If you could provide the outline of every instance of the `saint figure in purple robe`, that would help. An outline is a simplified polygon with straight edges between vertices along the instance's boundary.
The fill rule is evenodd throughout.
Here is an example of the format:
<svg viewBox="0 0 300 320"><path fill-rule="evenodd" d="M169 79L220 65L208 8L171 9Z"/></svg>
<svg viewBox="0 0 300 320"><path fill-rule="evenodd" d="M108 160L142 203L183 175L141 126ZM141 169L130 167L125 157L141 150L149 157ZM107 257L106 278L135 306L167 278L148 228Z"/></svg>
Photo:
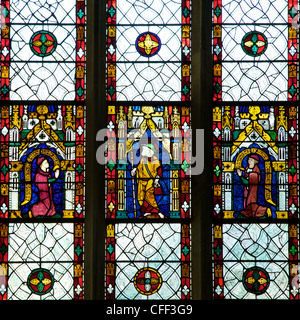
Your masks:
<svg viewBox="0 0 300 320"><path fill-rule="evenodd" d="M39 199L38 203L34 204L31 209L32 215L33 217L42 216L53 216L56 212L52 196L52 188L51 183L55 181L59 176L59 169L56 169L54 173L56 178L52 178L49 169L50 165L48 161L45 157L40 157L37 161L38 168L35 177L35 183L38 189L38 195Z"/></svg>
<svg viewBox="0 0 300 320"><path fill-rule="evenodd" d="M248 164L244 171L244 175L242 175L242 170L237 168L237 173L245 187L244 188L244 209L240 211L244 216L249 217L261 217L266 215L269 217L271 216L271 212L270 208L262 205L258 203L258 188L261 181L261 174L260 170L258 166L259 160L260 162L258 155L252 153L248 158Z"/></svg>

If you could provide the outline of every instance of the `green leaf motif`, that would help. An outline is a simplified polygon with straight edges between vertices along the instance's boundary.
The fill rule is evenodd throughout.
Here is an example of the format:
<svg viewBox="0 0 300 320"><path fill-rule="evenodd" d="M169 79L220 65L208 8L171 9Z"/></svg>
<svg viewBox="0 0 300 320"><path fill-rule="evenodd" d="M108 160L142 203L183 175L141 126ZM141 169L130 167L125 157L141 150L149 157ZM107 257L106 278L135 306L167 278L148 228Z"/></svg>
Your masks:
<svg viewBox="0 0 300 320"><path fill-rule="evenodd" d="M110 243L108 247L107 246L107 250L111 256L112 252L113 254L114 249L111 243Z"/></svg>
<svg viewBox="0 0 300 320"><path fill-rule="evenodd" d="M187 256L190 251L186 245L185 245L182 250L182 253L185 255L183 256Z"/></svg>
<svg viewBox="0 0 300 320"><path fill-rule="evenodd" d="M289 171L292 177L293 176L295 175L297 171L295 167L292 165L289 169Z"/></svg>
<svg viewBox="0 0 300 320"><path fill-rule="evenodd" d="M80 8L80 9L77 13L77 15L81 20L84 15L84 13L82 9Z"/></svg>
<svg viewBox="0 0 300 320"><path fill-rule="evenodd" d="M43 272L39 272L37 276L37 278L40 282L41 281L44 279L44 275Z"/></svg>
<svg viewBox="0 0 300 320"><path fill-rule="evenodd" d="M44 289L44 285L40 282L37 286L37 290L41 293Z"/></svg>
<svg viewBox="0 0 300 320"><path fill-rule="evenodd" d="M214 13L217 17L218 19L221 14L221 10L219 6L217 6L214 11Z"/></svg>
<svg viewBox="0 0 300 320"><path fill-rule="evenodd" d="M217 164L214 169L215 174L218 178L221 172L220 168Z"/></svg>

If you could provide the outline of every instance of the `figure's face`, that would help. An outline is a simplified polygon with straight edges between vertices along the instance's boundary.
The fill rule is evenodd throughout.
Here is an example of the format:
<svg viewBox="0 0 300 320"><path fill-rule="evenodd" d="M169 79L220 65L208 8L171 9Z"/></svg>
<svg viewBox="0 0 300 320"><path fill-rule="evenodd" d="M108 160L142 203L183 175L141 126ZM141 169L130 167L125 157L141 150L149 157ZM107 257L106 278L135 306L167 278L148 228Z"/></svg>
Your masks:
<svg viewBox="0 0 300 320"><path fill-rule="evenodd" d="M49 171L49 167L50 167L49 163L46 159L41 163L40 167L42 171L47 172Z"/></svg>
<svg viewBox="0 0 300 320"><path fill-rule="evenodd" d="M249 168L252 168L250 169L254 168L255 164L256 164L256 160L252 158L249 158L248 161Z"/></svg>
<svg viewBox="0 0 300 320"><path fill-rule="evenodd" d="M151 158L154 154L154 151L146 146L144 146L143 145L141 154L143 157L147 157Z"/></svg>

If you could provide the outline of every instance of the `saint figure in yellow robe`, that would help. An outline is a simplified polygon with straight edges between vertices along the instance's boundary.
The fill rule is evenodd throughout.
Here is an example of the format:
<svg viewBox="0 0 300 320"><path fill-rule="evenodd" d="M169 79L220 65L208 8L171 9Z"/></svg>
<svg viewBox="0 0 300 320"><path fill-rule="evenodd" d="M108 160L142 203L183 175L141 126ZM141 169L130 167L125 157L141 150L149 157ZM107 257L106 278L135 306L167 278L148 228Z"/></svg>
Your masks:
<svg viewBox="0 0 300 320"><path fill-rule="evenodd" d="M137 166L132 169L131 172L132 177L136 177L137 185L137 200L140 206L143 216L157 215L162 218L165 216L160 212L159 207L155 198L155 195L159 195L163 194L159 180L160 180L162 168L159 160L157 156L155 155L156 149L154 145L150 143L142 145L141 156L140 161Z"/></svg>

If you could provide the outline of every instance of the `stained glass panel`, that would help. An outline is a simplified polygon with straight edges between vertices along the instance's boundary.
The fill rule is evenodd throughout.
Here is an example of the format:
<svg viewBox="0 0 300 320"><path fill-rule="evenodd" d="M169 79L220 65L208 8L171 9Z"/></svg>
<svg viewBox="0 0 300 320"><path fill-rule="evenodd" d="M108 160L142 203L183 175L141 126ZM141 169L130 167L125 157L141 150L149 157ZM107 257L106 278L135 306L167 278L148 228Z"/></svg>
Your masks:
<svg viewBox="0 0 300 320"><path fill-rule="evenodd" d="M190 131L191 125L190 92L190 31L191 1L181 1L156 0L149 3L142 1L125 1L107 0L107 112L106 197L107 238L106 243L106 299L191 299L190 268L190 206Z"/></svg>
<svg viewBox="0 0 300 320"><path fill-rule="evenodd" d="M115 251L117 264L116 265L116 299L147 299L147 296L151 296L151 299L181 299L181 278L184 273L179 262L181 258L181 224L116 224ZM150 286L146 279L153 279ZM135 276L132 282L132 275L136 275ZM184 287L188 290L188 286Z"/></svg>
<svg viewBox="0 0 300 320"><path fill-rule="evenodd" d="M10 246L8 254L8 259L10 262L10 274L8 282L9 290L7 299L19 299L23 300L36 299L43 297L43 299L72 299L74 295L73 281L74 271L74 224L44 224L40 223L32 224L10 224L9 236L10 240ZM35 271L37 275L32 275ZM39 275L39 273L44 273L44 275ZM79 285L77 289L81 289ZM50 276L45 276L45 273Z"/></svg>
<svg viewBox="0 0 300 320"><path fill-rule="evenodd" d="M1 42L1 90L0 135L1 157L0 168L1 198L0 205L1 251L0 258L1 268L0 299L18 300L35 299L83 299L83 253L85 178L85 1L16 1L1 0L3 24Z"/></svg>
<svg viewBox="0 0 300 320"><path fill-rule="evenodd" d="M4 12L7 25L2 33L2 61L7 63L2 63L2 68L6 69L9 62L10 83L3 84L1 91L4 98L9 98L13 100L71 100L84 98L84 86L80 85L79 71L84 70L85 54L84 40L85 34L85 13L84 1L77 1L73 0L65 4L55 2L51 3L38 1L33 3L26 1L3 1L2 7L7 8Z"/></svg>
<svg viewBox="0 0 300 320"><path fill-rule="evenodd" d="M263 4L255 0L255 4L245 1L219 1L213 1L214 7L213 18L214 28L213 33L214 79L214 100L233 101L276 101L297 100L297 83L294 70L298 69L297 46L297 1L279 1L272 2L268 1Z"/></svg>
<svg viewBox="0 0 300 320"><path fill-rule="evenodd" d="M214 107L212 111L213 125L213 198L214 202L213 249L214 299L299 299L298 287L295 281L298 275L299 251L299 183L298 106L294 101L298 100L298 85L299 79L298 60L298 45L299 35L296 26L298 14L298 1L239 1L215 0L213 4Z"/></svg>
<svg viewBox="0 0 300 320"><path fill-rule="evenodd" d="M189 100L190 83L187 75L182 77L183 70L189 69L190 53L190 1L168 1L156 0L150 5L142 1L136 1L133 5L132 1L124 1L120 3L115 1L108 1L108 7L107 12L109 25L107 35L108 65L107 69L108 75L107 100L136 101L185 101Z"/></svg>
<svg viewBox="0 0 300 320"><path fill-rule="evenodd" d="M139 106L119 107L109 106L108 120L109 141L107 159L107 218L139 218L149 215L160 218L187 218L191 215L189 211L190 203L190 177L188 173L188 168L190 153L188 131L190 124L189 108L183 107L162 107ZM117 135L117 140L112 140L115 134ZM128 141L124 140L128 132ZM182 143L184 137L187 143ZM144 162L147 154L148 161ZM117 142L110 145L110 141Z"/></svg>

